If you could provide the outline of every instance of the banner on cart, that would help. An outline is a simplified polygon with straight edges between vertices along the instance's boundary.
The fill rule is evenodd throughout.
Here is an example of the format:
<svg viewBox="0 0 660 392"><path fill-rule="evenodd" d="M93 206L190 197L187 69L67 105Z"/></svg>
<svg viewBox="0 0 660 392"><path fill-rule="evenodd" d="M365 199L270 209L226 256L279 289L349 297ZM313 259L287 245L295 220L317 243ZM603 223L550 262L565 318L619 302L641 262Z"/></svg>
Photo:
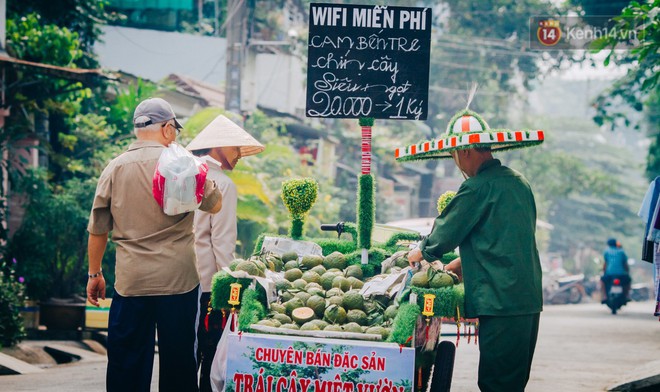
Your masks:
<svg viewBox="0 0 660 392"><path fill-rule="evenodd" d="M227 362L225 392L331 392L335 391L350 392L409 392L413 390L414 364L414 348L400 348L395 344L343 340L296 337L276 335L242 334L229 336Z"/></svg>
<svg viewBox="0 0 660 392"><path fill-rule="evenodd" d="M307 117L338 118L351 118L372 117L380 119L423 120L427 118L430 50L432 22L431 8L310 3L307 80L306 113Z"/></svg>

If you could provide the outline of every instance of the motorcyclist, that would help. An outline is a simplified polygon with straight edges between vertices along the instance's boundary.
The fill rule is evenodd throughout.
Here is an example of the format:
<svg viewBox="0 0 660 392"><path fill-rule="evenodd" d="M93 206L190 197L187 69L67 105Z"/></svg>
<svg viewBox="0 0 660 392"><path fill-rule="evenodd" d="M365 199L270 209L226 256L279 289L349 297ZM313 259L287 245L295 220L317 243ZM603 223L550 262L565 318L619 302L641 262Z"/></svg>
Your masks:
<svg viewBox="0 0 660 392"><path fill-rule="evenodd" d="M610 286L615 278L619 278L622 283L624 296L628 301L631 281L629 273L628 258L626 254L623 250L619 242L614 238L609 238L607 241L608 248L604 251L604 258L603 275L601 278L602 283L601 287L602 303L606 303Z"/></svg>

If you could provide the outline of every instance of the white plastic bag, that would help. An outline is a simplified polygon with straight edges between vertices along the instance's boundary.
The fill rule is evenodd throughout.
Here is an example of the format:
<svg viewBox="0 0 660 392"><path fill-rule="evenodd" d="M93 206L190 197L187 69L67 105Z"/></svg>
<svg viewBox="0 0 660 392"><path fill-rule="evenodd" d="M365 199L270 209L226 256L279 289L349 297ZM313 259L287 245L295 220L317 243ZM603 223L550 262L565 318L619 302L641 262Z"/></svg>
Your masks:
<svg viewBox="0 0 660 392"><path fill-rule="evenodd" d="M208 169L207 165L184 148L175 143L171 143L161 154L153 178L153 195L165 214L174 215L192 211L198 208L201 203L204 193L204 186Z"/></svg>
<svg viewBox="0 0 660 392"><path fill-rule="evenodd" d="M223 392L225 387L226 378L227 354L229 349L228 345L229 335L236 335L238 332L238 319L235 312L230 312L226 325L216 349L211 368L210 375L211 387L213 392Z"/></svg>

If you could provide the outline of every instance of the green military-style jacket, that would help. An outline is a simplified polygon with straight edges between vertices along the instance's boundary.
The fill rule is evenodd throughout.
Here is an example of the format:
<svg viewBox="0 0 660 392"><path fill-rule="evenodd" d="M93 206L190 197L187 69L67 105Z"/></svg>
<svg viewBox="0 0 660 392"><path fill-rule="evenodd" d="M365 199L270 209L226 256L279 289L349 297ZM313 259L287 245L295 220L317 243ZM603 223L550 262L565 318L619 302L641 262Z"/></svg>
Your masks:
<svg viewBox="0 0 660 392"><path fill-rule="evenodd" d="M442 255L459 247L465 288L465 307L466 317L491 316L510 316L537 313L542 310L541 266L535 240L536 216L536 206L530 186L521 174L502 165L499 160L493 159L482 164L476 175L463 182L455 196L436 219L432 231L419 246L426 261L438 260Z"/></svg>

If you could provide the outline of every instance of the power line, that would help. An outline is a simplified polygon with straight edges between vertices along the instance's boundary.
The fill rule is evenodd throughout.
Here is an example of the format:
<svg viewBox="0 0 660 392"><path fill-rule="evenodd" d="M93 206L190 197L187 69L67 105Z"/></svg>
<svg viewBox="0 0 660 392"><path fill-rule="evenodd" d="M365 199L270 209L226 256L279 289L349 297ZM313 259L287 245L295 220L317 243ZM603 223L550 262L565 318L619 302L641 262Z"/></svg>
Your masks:
<svg viewBox="0 0 660 392"><path fill-rule="evenodd" d="M136 42L123 33L117 26L112 26L116 32L129 42L143 50L150 53L159 55L163 55L167 56L172 54L170 53L162 52L158 52L144 46Z"/></svg>

